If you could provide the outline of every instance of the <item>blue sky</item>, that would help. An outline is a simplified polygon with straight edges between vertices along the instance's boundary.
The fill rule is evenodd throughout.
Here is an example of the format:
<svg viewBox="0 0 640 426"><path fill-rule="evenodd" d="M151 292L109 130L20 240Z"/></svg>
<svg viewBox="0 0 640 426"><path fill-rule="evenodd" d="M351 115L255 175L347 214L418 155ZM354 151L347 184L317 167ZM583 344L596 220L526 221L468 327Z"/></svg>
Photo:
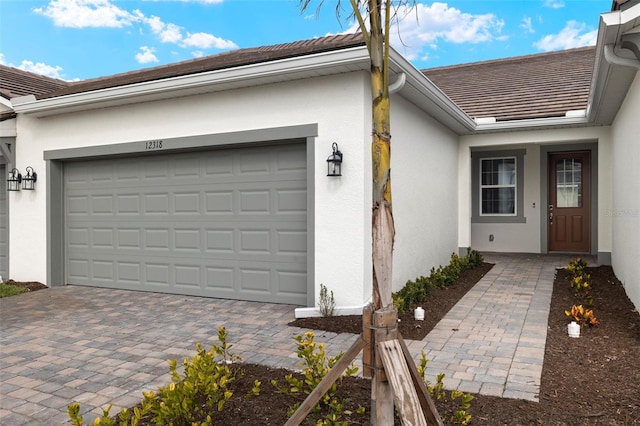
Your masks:
<svg viewBox="0 0 640 426"><path fill-rule="evenodd" d="M0 0L0 63L56 78L68 80L86 79L166 64L219 53L233 49L289 42L349 31L356 26L349 18L349 0L342 0L344 12L340 23L335 16L335 1L326 0L319 16L315 15L317 0L312 0L311 9L301 14L296 0ZM419 68L426 68L559 50L595 44L600 14L610 11L611 0L454 0L435 2L419 0L415 9L409 13L400 11L401 18L395 27L394 46ZM397 35L398 30L402 38L401 43Z"/></svg>

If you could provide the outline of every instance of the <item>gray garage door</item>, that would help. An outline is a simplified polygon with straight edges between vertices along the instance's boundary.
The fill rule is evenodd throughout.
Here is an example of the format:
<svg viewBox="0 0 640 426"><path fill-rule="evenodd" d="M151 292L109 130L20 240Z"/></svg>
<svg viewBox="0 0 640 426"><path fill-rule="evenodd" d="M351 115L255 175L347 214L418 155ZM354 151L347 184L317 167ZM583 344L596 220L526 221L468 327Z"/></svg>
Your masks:
<svg viewBox="0 0 640 426"><path fill-rule="evenodd" d="M307 271L306 156L304 143L234 149L224 149L192 153L73 162L65 164L65 230L67 283L72 284L147 291L307 305Z"/></svg>
<svg viewBox="0 0 640 426"><path fill-rule="evenodd" d="M7 213L8 209L6 185L6 178L7 174L6 165L0 165L0 176L2 177L0 180L0 275L4 281L5 280L9 279L9 272L8 268L9 264L8 260L8 217Z"/></svg>

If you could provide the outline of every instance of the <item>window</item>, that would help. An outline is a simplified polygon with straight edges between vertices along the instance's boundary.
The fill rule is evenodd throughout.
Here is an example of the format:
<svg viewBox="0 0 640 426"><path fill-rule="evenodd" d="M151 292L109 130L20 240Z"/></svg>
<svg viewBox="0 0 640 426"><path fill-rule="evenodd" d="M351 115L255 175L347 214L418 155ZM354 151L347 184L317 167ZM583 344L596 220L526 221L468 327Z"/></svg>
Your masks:
<svg viewBox="0 0 640 426"><path fill-rule="evenodd" d="M524 183L525 179L524 172L524 161L527 150L518 148L512 149L496 150L471 149L471 183L472 187L471 196L471 223L527 223L524 213Z"/></svg>
<svg viewBox="0 0 640 426"><path fill-rule="evenodd" d="M493 158L481 159L480 175L480 215L503 215L516 216L516 175L516 157L507 157L505 158Z"/></svg>

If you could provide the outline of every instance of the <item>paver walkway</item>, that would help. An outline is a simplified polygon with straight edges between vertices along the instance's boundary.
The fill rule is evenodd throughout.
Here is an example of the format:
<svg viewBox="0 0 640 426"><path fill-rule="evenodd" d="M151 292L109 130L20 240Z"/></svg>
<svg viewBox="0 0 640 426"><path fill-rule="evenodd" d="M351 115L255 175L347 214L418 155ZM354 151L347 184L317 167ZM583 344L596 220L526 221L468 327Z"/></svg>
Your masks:
<svg viewBox="0 0 640 426"><path fill-rule="evenodd" d="M55 425L67 423L66 405L74 401L81 402L82 412L101 413L100 408L113 403L112 413L140 402L142 392L170 382L166 359L181 359L194 354L196 341L207 347L217 341L217 326L226 326L234 352L241 355L244 361L278 367L295 368L298 361L293 338L303 330L285 325L293 319L294 306L69 286L0 299L0 424L9 426L32 425ZM432 382L439 371L447 373L446 386L486 394L536 400L539 387L554 267L567 265L570 256L500 255L488 254L486 260L497 264L454 308L423 341L407 341L417 360L422 349L430 360L427 375ZM327 342L327 352L331 354L347 350L358 336L316 331L316 342ZM96 416L87 415L86 421Z"/></svg>
<svg viewBox="0 0 640 426"><path fill-rule="evenodd" d="M510 255L489 253L484 255L485 261L496 264L452 309L421 342L412 341L409 345L416 360L420 360L420 353L424 351L429 362L426 373L430 381L440 372L446 373L444 383L446 388L487 395L538 401L545 348L549 310L556 268L565 267L574 256L561 255L509 254ZM584 257L592 266L596 260L590 256Z"/></svg>

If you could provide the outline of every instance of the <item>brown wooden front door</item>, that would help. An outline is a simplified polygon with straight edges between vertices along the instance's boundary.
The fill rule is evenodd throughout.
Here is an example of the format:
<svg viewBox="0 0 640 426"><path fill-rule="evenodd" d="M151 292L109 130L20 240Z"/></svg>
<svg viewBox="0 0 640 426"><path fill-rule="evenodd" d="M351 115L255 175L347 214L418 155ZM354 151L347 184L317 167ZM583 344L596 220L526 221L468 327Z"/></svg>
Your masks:
<svg viewBox="0 0 640 426"><path fill-rule="evenodd" d="M590 242L591 180L590 152L586 151L549 153L549 203L547 207L548 211L548 250L562 252L590 252Z"/></svg>

